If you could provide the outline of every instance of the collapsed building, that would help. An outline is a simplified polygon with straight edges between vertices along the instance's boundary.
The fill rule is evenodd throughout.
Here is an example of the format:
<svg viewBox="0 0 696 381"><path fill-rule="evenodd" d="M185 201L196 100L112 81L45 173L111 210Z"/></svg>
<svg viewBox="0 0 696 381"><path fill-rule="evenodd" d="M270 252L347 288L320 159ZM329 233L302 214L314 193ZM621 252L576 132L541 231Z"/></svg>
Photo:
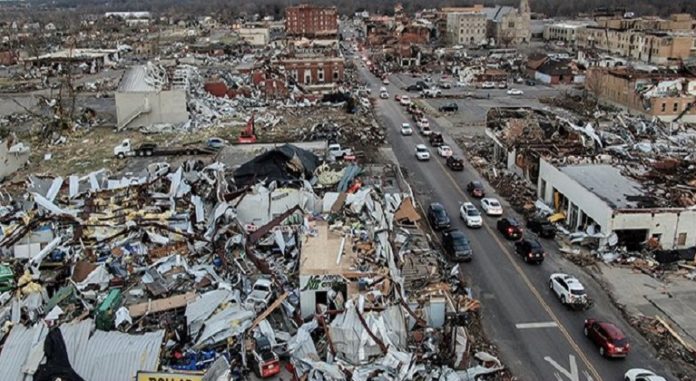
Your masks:
<svg viewBox="0 0 696 381"><path fill-rule="evenodd" d="M119 178L100 170L81 177L33 176L6 189L10 197L0 198L0 249L2 264L0 283L0 337L4 338L0 364L9 379L89 379L132 380L137 374L164 377L203 376L207 379L240 379L247 371L280 372L280 362L286 362L292 377L320 380L366 379L377 374L386 379L406 380L445 374L467 380L504 369L495 356L475 350L483 347L468 333L468 323L480 306L463 288L447 283L436 253L417 223L420 219L399 168L391 165L326 162L295 145L273 148L234 170L219 162L188 161L168 172L138 174Z"/></svg>
<svg viewBox="0 0 696 381"><path fill-rule="evenodd" d="M549 112L537 110L494 108L488 114L486 135L494 144L492 159L501 164L508 170L527 180L535 189L535 195L563 224L569 233L581 232L598 240L599 244L621 245L634 249L649 240L657 241L664 248L686 248L696 245L696 235L691 234L696 223L696 173L694 169L694 130L686 130L670 136L660 121L650 121L618 115L612 120L595 127L591 124L577 123Z"/></svg>

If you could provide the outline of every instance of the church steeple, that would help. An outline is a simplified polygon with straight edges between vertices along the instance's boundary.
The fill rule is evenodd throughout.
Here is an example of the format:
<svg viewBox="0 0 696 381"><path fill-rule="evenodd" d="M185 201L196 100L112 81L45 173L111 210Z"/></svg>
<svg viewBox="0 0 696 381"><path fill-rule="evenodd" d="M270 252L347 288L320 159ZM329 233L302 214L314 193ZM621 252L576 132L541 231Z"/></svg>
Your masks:
<svg viewBox="0 0 696 381"><path fill-rule="evenodd" d="M519 9L520 14L530 14L531 12L529 5L528 0L520 0L520 4Z"/></svg>

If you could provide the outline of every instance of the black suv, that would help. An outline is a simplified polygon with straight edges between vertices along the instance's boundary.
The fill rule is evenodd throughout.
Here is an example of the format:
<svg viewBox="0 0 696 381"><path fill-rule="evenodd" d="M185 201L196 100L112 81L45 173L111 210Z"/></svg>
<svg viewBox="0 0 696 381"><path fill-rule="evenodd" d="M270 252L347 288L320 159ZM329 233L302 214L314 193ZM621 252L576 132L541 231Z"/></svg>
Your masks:
<svg viewBox="0 0 696 381"><path fill-rule="evenodd" d="M423 90L424 88L422 84L420 83L416 83L418 84L409 85L411 86L406 87L406 91L411 92L418 92Z"/></svg>
<svg viewBox="0 0 696 381"><path fill-rule="evenodd" d="M430 223L434 229L438 230L445 229L450 227L451 223L450 219L443 205L439 203L435 202L430 204L427 215Z"/></svg>
<svg viewBox="0 0 696 381"><path fill-rule="evenodd" d="M456 103L452 102L453 103L450 103L440 106L439 109L440 112L454 112L458 111L458 106Z"/></svg>
<svg viewBox="0 0 696 381"><path fill-rule="evenodd" d="M444 140L442 134L438 132L434 132L430 135L429 139L430 145L434 147L438 147L444 144Z"/></svg>
<svg viewBox="0 0 696 381"><path fill-rule="evenodd" d="M497 229L508 239L516 240L521 238L523 231L519 223L516 219L509 217L498 219L497 224Z"/></svg>
<svg viewBox="0 0 696 381"><path fill-rule="evenodd" d="M523 239L515 242L515 250L519 255L523 257L524 261L528 263L534 263L539 264L543 262L545 255L544 249L543 248L539 241L532 239Z"/></svg>
<svg viewBox="0 0 696 381"><path fill-rule="evenodd" d="M556 231L554 225L544 218L538 217L532 217L527 220L527 228L531 231L537 234L539 237L552 239L555 237Z"/></svg>
<svg viewBox="0 0 696 381"><path fill-rule="evenodd" d="M460 158L452 156L451 156L446 159L446 164L451 170L456 171L463 171L464 167L463 160Z"/></svg>
<svg viewBox="0 0 696 381"><path fill-rule="evenodd" d="M450 229L442 233L442 243L446 254L454 261L462 261L467 262L471 261L473 252L468 239L464 233L457 229Z"/></svg>

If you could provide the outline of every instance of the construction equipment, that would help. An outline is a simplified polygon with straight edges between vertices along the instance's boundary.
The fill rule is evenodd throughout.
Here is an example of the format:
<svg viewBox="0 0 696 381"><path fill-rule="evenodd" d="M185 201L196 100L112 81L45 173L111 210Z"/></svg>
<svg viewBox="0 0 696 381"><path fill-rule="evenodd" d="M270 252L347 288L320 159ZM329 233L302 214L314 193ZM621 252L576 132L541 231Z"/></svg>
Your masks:
<svg viewBox="0 0 696 381"><path fill-rule="evenodd" d="M254 124L255 112L248 121L245 129L241 131L238 139L238 143L243 144L247 144L256 143L257 139L255 132L255 126Z"/></svg>

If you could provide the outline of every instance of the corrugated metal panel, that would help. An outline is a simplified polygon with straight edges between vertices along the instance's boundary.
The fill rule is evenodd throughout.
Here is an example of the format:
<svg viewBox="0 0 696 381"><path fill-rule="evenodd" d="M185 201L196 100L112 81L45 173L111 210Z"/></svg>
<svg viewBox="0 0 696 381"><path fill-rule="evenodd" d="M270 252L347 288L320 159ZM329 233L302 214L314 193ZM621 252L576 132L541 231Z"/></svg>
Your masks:
<svg viewBox="0 0 696 381"><path fill-rule="evenodd" d="M157 91L157 88L147 82L148 73L145 65L132 66L127 72L125 72L118 88L118 92L153 92Z"/></svg>
<svg viewBox="0 0 696 381"><path fill-rule="evenodd" d="M218 290L213 290L202 295L197 299L188 303L185 314L189 327L189 333L194 339L202 327L205 320L209 318L212 314L223 302L231 300L233 295L231 291L222 289Z"/></svg>
<svg viewBox="0 0 696 381"><path fill-rule="evenodd" d="M138 335L130 335L118 332L96 331L87 344L86 348L79 351L75 362L71 364L76 372L86 380L117 381L133 381L138 370L149 371L156 371L158 367L159 356L164 334L164 329L155 332Z"/></svg>
<svg viewBox="0 0 696 381"><path fill-rule="evenodd" d="M22 370L31 351L32 347L39 345L43 346L43 342L48 332L48 328L42 323L40 323L30 328L19 325L15 326L11 331L6 341L0 354L0 369L3 380L25 380ZM31 376L25 378L30 380Z"/></svg>
<svg viewBox="0 0 696 381"><path fill-rule="evenodd" d="M67 323L60 326L60 330L64 340L69 360L73 368L79 354L86 349L91 331L94 329L94 323L92 319L87 319L82 321L73 323Z"/></svg>

